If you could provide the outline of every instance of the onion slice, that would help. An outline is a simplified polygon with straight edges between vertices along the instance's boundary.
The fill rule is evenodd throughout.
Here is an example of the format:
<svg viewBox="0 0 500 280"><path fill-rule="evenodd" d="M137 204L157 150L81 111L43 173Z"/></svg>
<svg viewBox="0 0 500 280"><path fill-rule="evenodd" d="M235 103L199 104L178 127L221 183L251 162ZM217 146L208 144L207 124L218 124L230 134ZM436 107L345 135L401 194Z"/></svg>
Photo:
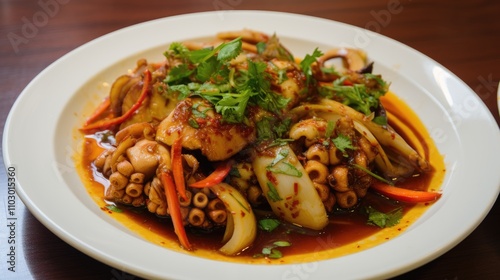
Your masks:
<svg viewBox="0 0 500 280"><path fill-rule="evenodd" d="M228 213L228 219L224 236L223 241L230 239L218 250L225 255L235 255L244 250L252 244L256 236L257 228L256 219L250 204L240 192L228 184L224 183L220 183L211 187L210 188L225 205Z"/></svg>
<svg viewBox="0 0 500 280"><path fill-rule="evenodd" d="M288 145L266 149L265 153L257 154L252 164L257 178L264 194L272 209L275 215L291 223L316 230L322 230L328 223L328 217L324 206L310 178L294 153Z"/></svg>

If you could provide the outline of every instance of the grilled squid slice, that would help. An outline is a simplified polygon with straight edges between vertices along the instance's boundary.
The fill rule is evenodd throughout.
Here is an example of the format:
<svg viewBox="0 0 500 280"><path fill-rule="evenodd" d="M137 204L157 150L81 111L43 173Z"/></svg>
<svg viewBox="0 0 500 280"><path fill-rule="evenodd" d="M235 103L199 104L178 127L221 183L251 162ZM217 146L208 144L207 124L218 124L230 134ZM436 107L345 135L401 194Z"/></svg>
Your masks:
<svg viewBox="0 0 500 280"><path fill-rule="evenodd" d="M211 187L212 192L216 194L219 199L223 202L226 207L227 213L227 221L226 230L223 238L223 242L227 242L218 250L227 255L234 255L239 253L251 245L256 237L257 227L255 216L249 203L240 192L228 184L224 183L220 183Z"/></svg>
<svg viewBox="0 0 500 280"><path fill-rule="evenodd" d="M328 223L328 218L321 199L312 182L305 170L292 150L289 146L281 146L267 149L265 152L257 154L252 164L256 176L264 194L274 213L279 217L289 222L305 227L317 230L323 229Z"/></svg>
<svg viewBox="0 0 500 280"><path fill-rule="evenodd" d="M156 141L171 145L179 138L182 139L181 143L184 148L192 150L201 150L201 153L206 156L209 161L217 161L224 160L234 155L255 139L256 135L256 131L252 125L248 125L241 123L235 124L223 122L221 115L215 112L215 108L207 101L200 98L186 98L177 104L176 108L159 124L156 134Z"/></svg>
<svg viewBox="0 0 500 280"><path fill-rule="evenodd" d="M366 64L366 54L362 51L357 49L345 48L335 48L329 50L318 59L318 64L323 65L329 60L335 58L342 58L345 68L354 71L358 71L364 68Z"/></svg>

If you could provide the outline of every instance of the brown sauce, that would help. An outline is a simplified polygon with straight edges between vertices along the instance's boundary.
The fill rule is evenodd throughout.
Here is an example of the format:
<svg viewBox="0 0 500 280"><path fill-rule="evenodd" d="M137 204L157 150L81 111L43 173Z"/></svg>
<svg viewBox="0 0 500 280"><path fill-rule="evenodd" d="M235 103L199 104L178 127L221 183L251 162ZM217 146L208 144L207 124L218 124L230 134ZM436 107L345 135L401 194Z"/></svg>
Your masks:
<svg viewBox="0 0 500 280"><path fill-rule="evenodd" d="M349 211L335 211L330 217L330 222L326 228L320 232L301 229L293 226L282 226L270 233L259 231L253 245L234 259L244 260L244 262L252 262L252 256L261 252L262 248L276 241L289 241L293 246L280 248L283 255L292 256L335 249L367 238L381 231L378 227L366 224L366 215L363 211L365 206L370 205L381 211L388 211L402 207L405 214L416 206L392 201L369 191L366 196L356 208ZM420 121L411 116L407 120L403 118L402 110L397 109L401 106L407 106L393 96L385 97L386 108L397 118L399 122L390 122L391 126L397 131L412 145L419 148L423 152L427 159L433 154L434 145L421 125ZM103 150L96 137L88 136L84 140L81 162L82 172L87 189L96 201L104 201L103 195L108 184L94 169L92 162ZM170 219L158 217L144 209L120 206L128 221L141 229L143 237L149 234L161 236L176 243L177 239ZM224 232L223 228L209 233L198 231L188 231L188 237L196 249L216 252L222 246L221 241ZM401 183L402 187L420 190L427 190L434 180L436 185L431 189L438 189L444 170L441 156L436 158L442 162L437 162L438 169L409 179ZM417 218L419 214L415 217L405 218L393 229L396 233L402 231ZM103 206L101 208L112 216L122 215L122 213L113 212ZM351 251L362 246L355 245ZM408 116L406 107L404 116ZM277 262L284 262L282 259Z"/></svg>

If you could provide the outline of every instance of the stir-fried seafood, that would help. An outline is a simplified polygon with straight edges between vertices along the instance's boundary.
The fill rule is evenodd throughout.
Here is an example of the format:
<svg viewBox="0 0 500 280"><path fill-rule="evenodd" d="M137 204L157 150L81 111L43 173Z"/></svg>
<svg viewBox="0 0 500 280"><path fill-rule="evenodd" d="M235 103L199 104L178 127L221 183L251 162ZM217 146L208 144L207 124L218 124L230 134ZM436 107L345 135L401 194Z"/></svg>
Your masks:
<svg viewBox="0 0 500 280"><path fill-rule="evenodd" d="M144 208L160 217L171 217L179 241L185 249L193 249L185 229L196 228L207 230L225 228L221 253L234 255L251 246L258 230L255 210L270 213L283 221L314 230L322 230L334 216L335 209L353 209L365 196L375 181L394 186L399 180L431 169L430 164L388 125L385 110L378 99L388 91L388 85L380 76L371 73L373 64L367 62L367 54L355 49L333 49L323 54L318 50L299 61L282 45L277 37L249 30L219 33L216 41L173 43L165 54L166 59L160 63L150 63L141 59L132 73L119 77L112 86L109 98L81 129L85 133L108 131L111 147L94 160L95 168L109 179L110 185L105 192L105 199L110 202ZM333 68L327 61L339 57L343 62L343 69ZM425 201L440 197L435 195Z"/></svg>

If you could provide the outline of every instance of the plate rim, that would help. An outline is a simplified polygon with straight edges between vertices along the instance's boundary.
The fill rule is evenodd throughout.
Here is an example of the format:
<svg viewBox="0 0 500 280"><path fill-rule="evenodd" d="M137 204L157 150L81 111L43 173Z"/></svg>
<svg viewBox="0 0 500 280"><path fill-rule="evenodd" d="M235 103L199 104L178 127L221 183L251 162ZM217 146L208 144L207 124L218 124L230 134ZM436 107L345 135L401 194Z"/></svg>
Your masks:
<svg viewBox="0 0 500 280"><path fill-rule="evenodd" d="M193 13L157 19L129 26L112 32L95 39L75 49L54 62L46 68L31 81L17 98L6 120L3 137L3 152L4 162L6 166L15 165L10 156L9 136L11 133L13 118L15 117L16 110L31 91L32 86L45 76L52 69L69 57L73 56L88 47L101 41L109 40L118 34L125 33L169 20L184 19L191 17L206 16L212 15L220 16L219 12L207 12ZM100 261L115 267L120 264L105 253L98 250L92 250L85 244L80 243L82 240L74 240L71 235L48 218L43 215L42 211L31 199L23 187L19 185L19 196L25 203L30 212L50 230L69 244L88 255L95 258ZM358 30L362 30L371 36L382 37L415 52L443 69L454 79L461 83L467 90L468 94L472 93L474 98L480 102L481 110L486 110L484 113L484 120L495 123L493 117L489 111L469 87L461 80L450 71L435 61L421 53L395 40L379 34L370 34L373 32L347 24L327 19L304 15L280 12L262 11L252 11L223 11L223 13L231 17L239 14L247 16L255 14L265 14L267 17L272 16L280 16L306 19L314 21L328 22L338 24L347 28L354 28ZM395 271L380 271L376 272L375 277L382 277L393 276L407 271L423 264L439 256L453 247L461 241L473 231L480 223L484 219L496 200L496 196L490 200L489 207L485 207L482 216L477 217L476 223L470 225L467 231L463 233L445 246L429 255L424 259L415 260L411 265L407 263L405 267L393 268ZM149 276L139 269L141 268L133 267L128 271L137 275ZM230 264L238 267L242 267L245 265ZM264 271L269 271L270 267L261 269ZM500 185L496 191L497 197ZM174 277L181 277L184 275L177 275ZM499 132L495 135L498 139ZM194 259L189 261L197 262ZM369 48L366 52L370 53ZM348 256L347 259L352 258Z"/></svg>

